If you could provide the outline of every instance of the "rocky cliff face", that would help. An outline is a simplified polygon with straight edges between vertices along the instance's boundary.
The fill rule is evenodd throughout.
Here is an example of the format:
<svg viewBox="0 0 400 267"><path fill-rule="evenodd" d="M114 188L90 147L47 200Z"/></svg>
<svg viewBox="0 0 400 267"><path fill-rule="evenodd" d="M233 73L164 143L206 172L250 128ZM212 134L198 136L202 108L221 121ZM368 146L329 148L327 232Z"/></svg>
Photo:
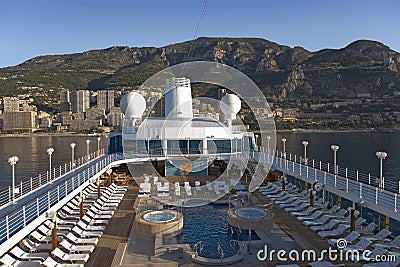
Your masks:
<svg viewBox="0 0 400 267"><path fill-rule="evenodd" d="M139 85L149 77L163 68L187 61L203 60L223 63L241 70L252 78L266 94L271 94L282 97L330 97L334 96L343 97L350 97L360 93L369 92L376 95L389 94L400 90L400 75L398 71L400 66L400 54L378 42L363 40L354 42L341 49L326 49L315 52L308 51L301 47L292 48L261 39L251 38L199 38L193 41L169 45L161 48L145 48L113 47L101 50L94 50L81 53L66 55L42 56L31 59L20 65L8 68L0 69L0 87L6 92L12 89L18 91L20 87L41 85L45 89L57 89L61 88L77 89L86 88L91 89L131 87Z"/></svg>

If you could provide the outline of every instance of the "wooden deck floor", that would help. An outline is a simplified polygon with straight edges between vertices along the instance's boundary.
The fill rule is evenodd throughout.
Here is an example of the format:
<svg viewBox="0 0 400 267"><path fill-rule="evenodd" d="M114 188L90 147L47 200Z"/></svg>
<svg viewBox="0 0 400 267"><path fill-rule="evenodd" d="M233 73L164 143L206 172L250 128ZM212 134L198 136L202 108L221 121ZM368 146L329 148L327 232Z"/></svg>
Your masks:
<svg viewBox="0 0 400 267"><path fill-rule="evenodd" d="M110 266L114 258L117 248L120 243L127 242L131 229L135 214L133 209L133 205L137 196L138 191L138 187L131 184L128 185L128 189L125 195L120 204L116 210L97 246L93 252L90 256L89 261L84 265L89 267Z"/></svg>

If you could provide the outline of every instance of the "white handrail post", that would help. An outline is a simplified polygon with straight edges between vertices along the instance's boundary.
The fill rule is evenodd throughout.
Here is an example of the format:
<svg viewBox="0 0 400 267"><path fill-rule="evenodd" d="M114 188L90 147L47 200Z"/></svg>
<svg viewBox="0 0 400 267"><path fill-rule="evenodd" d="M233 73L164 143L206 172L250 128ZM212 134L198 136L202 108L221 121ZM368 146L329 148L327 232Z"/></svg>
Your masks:
<svg viewBox="0 0 400 267"><path fill-rule="evenodd" d="M371 175L369 172L368 179L368 184L371 185Z"/></svg>
<svg viewBox="0 0 400 267"><path fill-rule="evenodd" d="M322 170L322 163L323 162L319 161L319 169Z"/></svg>
<svg viewBox="0 0 400 267"><path fill-rule="evenodd" d="M39 200L40 199L36 198L36 203L37 213L37 217L39 217L40 213L39 204Z"/></svg>
<svg viewBox="0 0 400 267"><path fill-rule="evenodd" d="M330 168L330 163L328 161L327 166L327 172L329 172Z"/></svg>
<svg viewBox="0 0 400 267"><path fill-rule="evenodd" d="M337 186L337 176L335 173L334 178L335 189Z"/></svg>
<svg viewBox="0 0 400 267"><path fill-rule="evenodd" d="M346 193L348 193L348 188L349 184L348 186L349 179L347 178L346 178Z"/></svg>
<svg viewBox="0 0 400 267"><path fill-rule="evenodd" d="M6 233L7 241L9 238L9 222L8 215L6 215Z"/></svg>
<svg viewBox="0 0 400 267"><path fill-rule="evenodd" d="M34 190L33 189L33 179L34 178L30 177L30 191Z"/></svg>
<svg viewBox="0 0 400 267"><path fill-rule="evenodd" d="M348 175L348 167L346 167L345 172L346 170L346 174L345 174L347 179Z"/></svg>
<svg viewBox="0 0 400 267"><path fill-rule="evenodd" d="M47 196L48 194L48 209L50 209L51 205L50 192L49 190Z"/></svg>
<svg viewBox="0 0 400 267"><path fill-rule="evenodd" d="M314 167L315 161L313 158L312 162L312 166L314 169L315 165Z"/></svg>
<svg viewBox="0 0 400 267"><path fill-rule="evenodd" d="M394 196L394 211L397 212L397 200L398 196L397 192Z"/></svg>
<svg viewBox="0 0 400 267"><path fill-rule="evenodd" d="M359 180L359 171L357 169L356 174L357 183Z"/></svg>
<svg viewBox="0 0 400 267"><path fill-rule="evenodd" d="M25 228L26 226L26 215L25 204L22 208L23 214L23 224Z"/></svg>
<svg viewBox="0 0 400 267"><path fill-rule="evenodd" d="M375 191L376 191L375 198L375 203L377 206L378 202L378 186Z"/></svg>
<svg viewBox="0 0 400 267"><path fill-rule="evenodd" d="M359 196L362 200L362 185L364 184L360 183L359 182L360 188L359 192Z"/></svg>

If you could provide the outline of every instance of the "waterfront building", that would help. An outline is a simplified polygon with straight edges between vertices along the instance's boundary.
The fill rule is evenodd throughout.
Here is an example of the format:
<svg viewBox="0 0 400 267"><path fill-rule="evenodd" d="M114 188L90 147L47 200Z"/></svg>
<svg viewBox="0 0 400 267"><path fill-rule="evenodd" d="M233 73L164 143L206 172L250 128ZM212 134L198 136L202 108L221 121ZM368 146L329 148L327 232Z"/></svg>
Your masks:
<svg viewBox="0 0 400 267"><path fill-rule="evenodd" d="M36 112L30 111L22 111L18 112L4 112L3 117L3 131L22 130L26 130L33 131L37 129L36 116Z"/></svg>
<svg viewBox="0 0 400 267"><path fill-rule="evenodd" d="M97 108L101 108L104 109L106 114L108 114L109 113L111 108L114 107L114 90L102 90L97 92Z"/></svg>
<svg viewBox="0 0 400 267"><path fill-rule="evenodd" d="M78 91L73 91L71 94L71 104L72 112L75 113L82 113L86 111L90 106L90 94L88 90L76 90Z"/></svg>
<svg viewBox="0 0 400 267"><path fill-rule="evenodd" d="M63 90L60 94L60 112L67 112L71 110L71 103L70 96L70 92L67 88L66 90Z"/></svg>

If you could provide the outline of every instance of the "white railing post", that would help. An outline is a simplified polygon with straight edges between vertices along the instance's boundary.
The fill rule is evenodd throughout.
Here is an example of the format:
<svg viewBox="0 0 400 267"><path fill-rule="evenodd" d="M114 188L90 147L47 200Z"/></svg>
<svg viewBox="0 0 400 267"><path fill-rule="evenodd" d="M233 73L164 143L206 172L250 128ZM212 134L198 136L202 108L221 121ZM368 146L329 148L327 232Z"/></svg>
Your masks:
<svg viewBox="0 0 400 267"><path fill-rule="evenodd" d="M362 200L362 185L364 184L360 183L359 184L360 188L359 192L359 196Z"/></svg>
<svg viewBox="0 0 400 267"><path fill-rule="evenodd" d="M8 241L9 238L9 221L8 216L7 214L5 220L6 218L6 235Z"/></svg>
<svg viewBox="0 0 400 267"><path fill-rule="evenodd" d="M308 179L309 177L309 168L310 167L306 166L306 175Z"/></svg>
<svg viewBox="0 0 400 267"><path fill-rule="evenodd" d="M25 204L22 208L23 214L23 224L25 228L26 226L26 213Z"/></svg>
<svg viewBox="0 0 400 267"><path fill-rule="evenodd" d="M315 168L314 163L315 165L315 160L313 158L312 163L312 167Z"/></svg>
<svg viewBox="0 0 400 267"><path fill-rule="evenodd" d="M334 178L334 183L336 189L337 186L337 176L335 173Z"/></svg>
<svg viewBox="0 0 400 267"><path fill-rule="evenodd" d="M317 180L317 169L314 168L314 176L316 182Z"/></svg>
<svg viewBox="0 0 400 267"><path fill-rule="evenodd" d="M330 168L330 163L328 161L327 166L327 171L329 174Z"/></svg>
<svg viewBox="0 0 400 267"><path fill-rule="evenodd" d="M302 167L301 169L302 164L299 163L299 174L302 175Z"/></svg>
<svg viewBox="0 0 400 267"><path fill-rule="evenodd" d="M65 196L64 197L68 195L67 182L66 180L65 182Z"/></svg>
<svg viewBox="0 0 400 267"><path fill-rule="evenodd" d="M319 161L319 169L322 170L322 163L323 162Z"/></svg>
<svg viewBox="0 0 400 267"><path fill-rule="evenodd" d="M33 179L34 178L30 177L30 191L34 190L33 189Z"/></svg>
<svg viewBox="0 0 400 267"><path fill-rule="evenodd" d="M20 197L22 197L23 193L23 184L21 180L20 185Z"/></svg>
<svg viewBox="0 0 400 267"><path fill-rule="evenodd" d="M375 203L377 206L378 202L378 188L376 188L375 192L376 190L375 199Z"/></svg>
<svg viewBox="0 0 400 267"><path fill-rule="evenodd" d="M371 185L371 175L369 172L368 179L368 184Z"/></svg>
<svg viewBox="0 0 400 267"><path fill-rule="evenodd" d="M357 169L356 174L356 179L358 183L359 180L359 171Z"/></svg>
<svg viewBox="0 0 400 267"><path fill-rule="evenodd" d="M36 203L37 213L37 217L39 217L40 213L39 204L39 200L40 199L36 198Z"/></svg>
<svg viewBox="0 0 400 267"><path fill-rule="evenodd" d="M292 170L294 174L295 171L295 162L292 161Z"/></svg>
<svg viewBox="0 0 400 267"><path fill-rule="evenodd" d="M294 161L295 163L297 159L297 155L294 155Z"/></svg>
<svg viewBox="0 0 400 267"><path fill-rule="evenodd" d="M9 190L9 195L8 193L9 197L8 202L11 202L12 196L11 198L12 192L10 185L8 188L9 188L8 192Z"/></svg>
<svg viewBox="0 0 400 267"><path fill-rule="evenodd" d="M345 170L346 173L345 174L347 179L348 175L348 168L347 166Z"/></svg>
<svg viewBox="0 0 400 267"><path fill-rule="evenodd" d="M348 184L349 180L350 179L346 178L346 193L348 193Z"/></svg>
<svg viewBox="0 0 400 267"><path fill-rule="evenodd" d="M397 200L398 196L397 192L394 196L394 211L397 212Z"/></svg>
<svg viewBox="0 0 400 267"><path fill-rule="evenodd" d="M51 191L47 191L48 195L47 193L48 197L48 209L50 209L51 205L50 192Z"/></svg>

